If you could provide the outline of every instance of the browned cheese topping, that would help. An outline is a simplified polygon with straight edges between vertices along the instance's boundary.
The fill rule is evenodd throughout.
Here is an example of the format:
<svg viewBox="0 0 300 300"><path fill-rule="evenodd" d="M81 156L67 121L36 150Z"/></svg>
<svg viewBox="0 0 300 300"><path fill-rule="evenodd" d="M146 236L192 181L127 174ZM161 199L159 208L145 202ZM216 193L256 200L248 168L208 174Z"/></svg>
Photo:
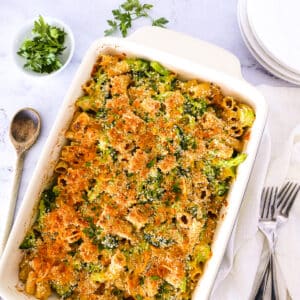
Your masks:
<svg viewBox="0 0 300 300"><path fill-rule="evenodd" d="M100 55L92 70L91 77L82 87L83 94L76 102L77 109L66 136L69 142L62 150L52 186L42 193L36 220L20 246L25 252L20 264L19 277L25 284L24 291L40 299L47 299L53 291L64 299L137 299L191 299L194 288L202 274L206 261L213 255L211 249L216 225L220 217L220 210L226 203L226 195L235 176L237 167L247 157L242 151L255 117L252 108L230 96L224 96L219 87L211 83L194 80L184 81L158 63L119 55Z"/></svg>

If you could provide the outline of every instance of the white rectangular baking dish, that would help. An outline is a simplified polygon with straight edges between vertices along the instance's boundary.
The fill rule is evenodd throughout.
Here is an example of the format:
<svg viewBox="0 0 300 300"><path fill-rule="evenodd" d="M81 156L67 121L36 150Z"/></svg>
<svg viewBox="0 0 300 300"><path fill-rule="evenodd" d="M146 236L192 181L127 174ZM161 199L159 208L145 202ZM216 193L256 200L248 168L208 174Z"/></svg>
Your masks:
<svg viewBox="0 0 300 300"><path fill-rule="evenodd" d="M208 299L229 238L234 225L243 196L251 171L266 121L267 109L263 96L254 88L244 81L206 67L193 61L171 54L167 51L161 51L156 49L128 39L104 38L94 42L87 52L66 95L58 116L46 143L30 183L28 187L0 263L0 295L7 300L30 299L35 299L17 290L18 276L18 267L21 257L21 252L18 247L28 229L34 221L33 212L37 205L40 194L50 181L61 149L65 142L64 133L68 127L75 109L74 104L76 100L81 94L81 85L89 78L91 70L99 53L123 52L128 55L158 61L168 68L176 72L186 79L191 78L213 82L220 86L225 95L234 95L254 108L257 117L253 125L250 139L245 150L248 155L246 161L239 167L237 177L230 191L228 198L228 205L223 211L223 217L217 228L212 249L213 255L207 264L205 270L193 295L193 299L201 300Z"/></svg>

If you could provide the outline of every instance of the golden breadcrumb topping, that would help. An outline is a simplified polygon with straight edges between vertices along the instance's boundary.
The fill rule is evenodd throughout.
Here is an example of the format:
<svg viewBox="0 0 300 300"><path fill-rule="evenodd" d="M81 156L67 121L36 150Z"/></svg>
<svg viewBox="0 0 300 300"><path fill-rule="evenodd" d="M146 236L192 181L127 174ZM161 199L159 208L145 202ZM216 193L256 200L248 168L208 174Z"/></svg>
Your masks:
<svg viewBox="0 0 300 300"><path fill-rule="evenodd" d="M40 299L46 299L54 292L64 299L145 299L190 299L196 284L203 272L204 266L212 254L211 247L221 208L226 204L226 195L236 175L236 168L247 157L242 151L255 117L252 108L230 96L224 96L219 87L214 84L195 80L184 81L158 63L119 55L100 55L92 70L91 77L82 87L83 94L76 102L77 109L66 136L69 143L62 149L52 186L41 194L37 219L19 247L25 251L20 265L19 277L25 284L24 291Z"/></svg>

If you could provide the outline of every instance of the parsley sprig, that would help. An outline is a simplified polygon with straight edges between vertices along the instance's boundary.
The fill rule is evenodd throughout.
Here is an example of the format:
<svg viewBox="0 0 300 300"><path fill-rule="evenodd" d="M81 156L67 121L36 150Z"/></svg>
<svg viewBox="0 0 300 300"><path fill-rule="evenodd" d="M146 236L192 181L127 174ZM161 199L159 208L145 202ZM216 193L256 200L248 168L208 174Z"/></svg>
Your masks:
<svg viewBox="0 0 300 300"><path fill-rule="evenodd" d="M169 21L163 17L157 19L153 19L149 14L149 11L153 8L153 4L141 4L139 0L128 0L120 5L118 9L112 10L112 13L114 17L114 20L106 20L110 28L104 31L105 36L111 35L120 30L123 37L126 37L128 33L128 29L132 27L132 22L140 18L144 17L149 18L152 22L152 26L164 27Z"/></svg>
<svg viewBox="0 0 300 300"><path fill-rule="evenodd" d="M62 66L62 63L58 56L65 50L64 43L66 34L64 30L55 26L51 26L45 22L42 16L39 16L39 19L34 22L34 26L32 30L33 38L31 39L26 39L22 44L17 54L21 56L26 59L26 64L25 62L24 67L32 70L39 73L50 73L58 69Z"/></svg>

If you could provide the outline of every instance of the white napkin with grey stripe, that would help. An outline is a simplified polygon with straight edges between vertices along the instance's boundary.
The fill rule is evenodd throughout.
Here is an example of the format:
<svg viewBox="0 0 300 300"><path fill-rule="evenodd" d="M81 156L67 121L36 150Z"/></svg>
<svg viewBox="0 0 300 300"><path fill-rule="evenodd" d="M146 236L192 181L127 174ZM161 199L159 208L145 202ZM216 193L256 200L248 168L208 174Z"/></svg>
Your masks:
<svg viewBox="0 0 300 300"><path fill-rule="evenodd" d="M260 194L263 186L275 185L279 186L289 179L300 182L300 88L286 88L266 86L258 86L259 90L263 93L269 105L269 115L267 131L262 141L256 161L238 218L235 230L231 238L226 252L211 295L212 300L226 299L244 300L250 297L256 273L259 268L260 257L263 253L266 246L262 235L257 228L259 213ZM279 236L276 251L276 255L283 281L279 282L280 299L288 299L285 290L286 285L291 299L300 299L299 271L300 267L300 197L299 194L290 213L288 222L279 230Z"/></svg>

